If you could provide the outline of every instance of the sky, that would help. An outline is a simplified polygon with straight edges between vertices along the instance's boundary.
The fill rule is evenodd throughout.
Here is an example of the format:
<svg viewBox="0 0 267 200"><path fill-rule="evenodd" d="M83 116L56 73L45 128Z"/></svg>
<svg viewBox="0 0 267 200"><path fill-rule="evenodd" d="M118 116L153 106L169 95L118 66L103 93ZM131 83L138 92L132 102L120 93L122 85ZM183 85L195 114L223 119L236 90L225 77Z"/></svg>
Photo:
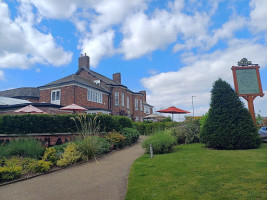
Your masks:
<svg viewBox="0 0 267 200"><path fill-rule="evenodd" d="M258 97L254 100L255 112L267 117L267 0L165 0L133 0L129 1L121 0L48 0L44 1L36 0L0 0L0 91L20 87L38 87L76 72L78 68L78 58L82 52L90 56L91 69L110 78L114 73L121 72L123 84L133 91L147 90L147 102L154 106L155 111L173 106L190 111L192 116L194 104L194 115L200 116L209 110L210 91L215 80L221 78L231 84L234 89L231 67L236 65L242 58L246 58L254 64L259 64L264 97ZM174 116L177 121L179 116Z"/></svg>

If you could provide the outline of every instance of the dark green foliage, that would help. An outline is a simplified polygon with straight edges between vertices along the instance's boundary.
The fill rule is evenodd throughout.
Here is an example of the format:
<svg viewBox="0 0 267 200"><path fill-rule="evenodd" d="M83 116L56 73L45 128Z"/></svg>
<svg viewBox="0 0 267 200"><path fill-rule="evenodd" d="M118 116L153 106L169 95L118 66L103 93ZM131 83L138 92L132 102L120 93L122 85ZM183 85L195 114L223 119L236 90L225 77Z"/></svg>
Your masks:
<svg viewBox="0 0 267 200"><path fill-rule="evenodd" d="M114 130L120 131L124 128L132 128L133 126L133 122L130 118L123 116L113 116L117 122L118 125L117 129Z"/></svg>
<svg viewBox="0 0 267 200"><path fill-rule="evenodd" d="M172 147L176 144L175 138L171 135L163 131L160 131L151 136L143 142L142 146L145 148L146 153L149 153L150 151L150 143L152 146L154 155L155 154L161 154L168 153L172 151Z"/></svg>
<svg viewBox="0 0 267 200"><path fill-rule="evenodd" d="M171 122L174 121L170 118L172 117L168 117L164 119L163 118L162 122Z"/></svg>
<svg viewBox="0 0 267 200"><path fill-rule="evenodd" d="M125 128L123 129L122 130L122 134L125 138L125 143L126 145L130 145L136 142L137 142L138 139L140 134L136 129L132 128Z"/></svg>
<svg viewBox="0 0 267 200"><path fill-rule="evenodd" d="M149 123L145 122L134 122L134 125L137 130L138 130L141 135L150 135L155 133L156 132L165 130L178 125L180 123L178 122L153 122Z"/></svg>
<svg viewBox="0 0 267 200"><path fill-rule="evenodd" d="M22 139L14 140L12 141L0 148L0 157L5 157L7 158L15 155L16 156L21 156L25 157L36 158L36 159L42 156L45 150L41 145L39 142L34 139L33 139L27 138L29 139Z"/></svg>
<svg viewBox="0 0 267 200"><path fill-rule="evenodd" d="M211 91L211 101L210 106L209 113L203 128L200 135L201 141L206 144L207 147L218 149L247 149L256 148L260 145L261 141L257 133L257 129L248 111L244 106L235 92L228 83L220 79L215 82Z"/></svg>
<svg viewBox="0 0 267 200"><path fill-rule="evenodd" d="M182 122L178 125L170 129L169 130L172 136L173 135L176 139L178 144L182 144L195 143L199 142L199 136L200 128L199 119L188 118L186 121Z"/></svg>
<svg viewBox="0 0 267 200"><path fill-rule="evenodd" d="M71 117L77 116L77 114L62 114L58 115L38 114L33 115L31 114L25 114L21 115L4 115L0 116L0 134L16 134L39 133L58 133L77 132L74 120L71 120ZM109 132L113 130L119 131L126 127L132 128L133 124L132 120L127 117L121 116L112 116L102 114L98 116L97 120L101 122L99 123L100 127L100 132ZM87 117L93 119L96 115L87 115Z"/></svg>

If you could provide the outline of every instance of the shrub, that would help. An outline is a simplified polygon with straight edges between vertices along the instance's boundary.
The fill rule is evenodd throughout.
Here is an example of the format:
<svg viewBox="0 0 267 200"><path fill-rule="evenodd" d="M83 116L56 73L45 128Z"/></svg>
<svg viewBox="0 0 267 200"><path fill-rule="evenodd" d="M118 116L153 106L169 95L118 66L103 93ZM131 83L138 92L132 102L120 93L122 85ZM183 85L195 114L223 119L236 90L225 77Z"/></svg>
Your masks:
<svg viewBox="0 0 267 200"><path fill-rule="evenodd" d="M38 158L43 155L44 151L44 149L39 142L34 139L29 138L27 139L23 139L13 140L11 141L3 147L2 146L2 150L0 153L0 157L6 157L6 158L10 157L14 155L21 156L25 157Z"/></svg>
<svg viewBox="0 0 267 200"><path fill-rule="evenodd" d="M134 124L135 128L139 131L140 134L145 135L150 135L155 133L159 131L163 131L167 129L169 129L180 124L180 122L135 122Z"/></svg>
<svg viewBox="0 0 267 200"><path fill-rule="evenodd" d="M130 145L134 143L138 140L140 134L136 129L132 128L126 128L122 129L122 134L125 138L125 143L126 145Z"/></svg>
<svg viewBox="0 0 267 200"><path fill-rule="evenodd" d="M91 136L88 136L83 139L77 142L76 143L78 147L79 152L81 152L83 157L83 160L88 160L92 158L96 159L96 156L98 152L100 149L100 143L99 145L96 135L95 137Z"/></svg>
<svg viewBox="0 0 267 200"><path fill-rule="evenodd" d="M153 153L158 154L162 154L166 153L171 152L172 148L176 143L175 138L171 135L163 131L161 131L159 132L154 134L144 141L142 145L145 149L146 153L149 153L150 149L150 144L152 145L153 149Z"/></svg>
<svg viewBox="0 0 267 200"><path fill-rule="evenodd" d="M186 129L184 125L179 125L181 126L172 127L174 128L169 129L170 134L175 137L178 144L185 144L186 138Z"/></svg>
<svg viewBox="0 0 267 200"><path fill-rule="evenodd" d="M47 147L42 158L43 160L48 161L49 161L53 164L55 164L58 159L57 152L56 154L56 149L53 147L49 147L48 149Z"/></svg>
<svg viewBox="0 0 267 200"><path fill-rule="evenodd" d="M238 96L228 83L220 79L215 82L211 91L211 100L209 112L208 116L200 135L202 142L206 144L207 147L218 149L247 149L256 148L260 145L261 141L260 137L258 136L257 129L248 111L240 100Z"/></svg>
<svg viewBox="0 0 267 200"><path fill-rule="evenodd" d="M15 179L20 177L22 173L22 168L21 166L17 166L13 165L15 166L11 165L13 166L6 166L0 167L0 181L11 180Z"/></svg>
<svg viewBox="0 0 267 200"><path fill-rule="evenodd" d="M124 145L125 137L121 134L115 131L108 133L105 137L107 140L108 141L113 145L113 149L122 148Z"/></svg>
<svg viewBox="0 0 267 200"><path fill-rule="evenodd" d="M110 152L111 148L111 144L105 139L101 137L96 137L97 141L97 142L99 145L99 151L98 149L97 155L102 155L107 153Z"/></svg>
<svg viewBox="0 0 267 200"><path fill-rule="evenodd" d="M115 128L115 130L120 131L124 128L132 128L133 126L133 122L130 118L123 116L114 116L114 117L117 122L118 127Z"/></svg>
<svg viewBox="0 0 267 200"><path fill-rule="evenodd" d="M72 120L75 122L76 128L78 132L81 136L83 138L94 135L98 135L100 131L100 122L97 115L94 116L85 114L79 114L79 115L75 117L71 117L71 121Z"/></svg>
<svg viewBox="0 0 267 200"><path fill-rule="evenodd" d="M69 143L65 149L64 148L64 152L60 157L60 159L56 162L57 166L61 166L60 167L69 165L75 163L81 158L81 154L78 150L78 146L77 145L73 143Z"/></svg>
<svg viewBox="0 0 267 200"><path fill-rule="evenodd" d="M34 167L34 172L45 172L49 171L49 170L53 164L51 163L53 162L42 160L38 160L40 161L37 161L35 166Z"/></svg>

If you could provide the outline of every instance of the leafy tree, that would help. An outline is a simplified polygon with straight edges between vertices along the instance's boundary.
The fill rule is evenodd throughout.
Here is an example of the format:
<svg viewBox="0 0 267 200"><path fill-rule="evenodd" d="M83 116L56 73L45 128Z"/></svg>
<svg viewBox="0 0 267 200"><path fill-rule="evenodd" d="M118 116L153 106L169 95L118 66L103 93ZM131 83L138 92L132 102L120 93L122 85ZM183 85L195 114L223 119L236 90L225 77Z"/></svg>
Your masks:
<svg viewBox="0 0 267 200"><path fill-rule="evenodd" d="M200 137L201 141L206 144L207 147L218 149L246 149L257 148L261 142L261 138L258 136L257 129L248 111L244 106L238 96L228 83L222 80L223 79L218 79L214 84L211 93L211 100L209 112L204 126L201 130Z"/></svg>

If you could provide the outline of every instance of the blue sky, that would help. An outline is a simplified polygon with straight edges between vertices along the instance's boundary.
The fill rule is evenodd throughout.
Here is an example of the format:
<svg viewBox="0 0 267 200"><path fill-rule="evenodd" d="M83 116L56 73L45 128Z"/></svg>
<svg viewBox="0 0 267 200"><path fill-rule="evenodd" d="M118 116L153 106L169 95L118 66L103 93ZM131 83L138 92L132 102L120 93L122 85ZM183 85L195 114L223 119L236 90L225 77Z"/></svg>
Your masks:
<svg viewBox="0 0 267 200"><path fill-rule="evenodd" d="M233 85L231 67L244 57L261 66L260 70L263 89L266 94L267 86L267 1L257 0L235 0L231 1L223 0L175 0L171 1L149 0L133 0L129 1L121 0L49 0L45 1L33 0L0 0L0 90L22 87L35 87L43 85L76 72L78 59L81 53L87 53L90 57L92 70L111 78L113 73L122 72L122 83L134 91L147 90L147 102L154 106L156 110L170 106L175 106L192 112L192 96L194 96L195 114L202 115L208 110L212 83L220 77ZM255 111L267 117L267 99L266 95L262 98L257 97L255 101Z"/></svg>

